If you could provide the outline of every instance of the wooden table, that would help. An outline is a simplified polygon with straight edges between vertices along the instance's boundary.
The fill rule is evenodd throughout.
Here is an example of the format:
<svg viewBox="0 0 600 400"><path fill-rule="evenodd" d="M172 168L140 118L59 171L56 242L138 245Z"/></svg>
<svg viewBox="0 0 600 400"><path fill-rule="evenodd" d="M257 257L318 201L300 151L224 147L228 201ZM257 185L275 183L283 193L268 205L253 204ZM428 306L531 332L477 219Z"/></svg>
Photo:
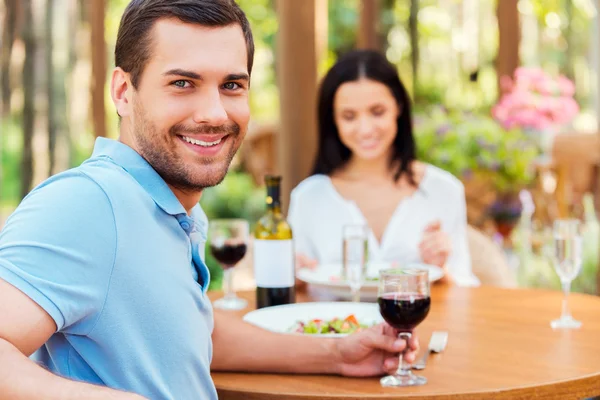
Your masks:
<svg viewBox="0 0 600 400"><path fill-rule="evenodd" d="M562 294L558 291L488 288L463 288L434 285L432 289L432 309L426 320L418 329L422 350L426 348L432 330L445 330L449 332L448 345L444 353L431 356L426 370L417 372L427 377L428 382L425 386L402 388L381 388L378 378L350 378L334 376L323 376L229 373L214 373L213 378L221 400L316 399L389 399L393 398L428 399L580 399L600 394L600 297L577 294L571 294L570 303L573 315L584 323L582 328L574 331L563 330L553 331L548 323L560 315ZM255 307L254 292L243 292L239 295L249 300L250 307L237 313L240 317ZM300 294L297 301L310 301L319 300L309 294ZM221 293L211 293L212 299L220 297Z"/></svg>

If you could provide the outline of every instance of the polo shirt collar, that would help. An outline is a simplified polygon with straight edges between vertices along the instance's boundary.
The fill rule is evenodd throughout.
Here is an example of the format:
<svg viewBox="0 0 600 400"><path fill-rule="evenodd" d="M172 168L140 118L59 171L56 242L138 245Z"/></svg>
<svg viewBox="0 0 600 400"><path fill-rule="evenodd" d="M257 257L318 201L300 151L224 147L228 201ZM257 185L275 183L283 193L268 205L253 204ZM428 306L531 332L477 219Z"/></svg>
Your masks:
<svg viewBox="0 0 600 400"><path fill-rule="evenodd" d="M100 137L96 139L92 158L102 157L106 157L110 159L116 164L120 166L132 176L144 189L152 198L157 205L165 212L171 215L176 216L182 214L187 214L184 208L170 188L163 179L143 157L129 146L119 141Z"/></svg>

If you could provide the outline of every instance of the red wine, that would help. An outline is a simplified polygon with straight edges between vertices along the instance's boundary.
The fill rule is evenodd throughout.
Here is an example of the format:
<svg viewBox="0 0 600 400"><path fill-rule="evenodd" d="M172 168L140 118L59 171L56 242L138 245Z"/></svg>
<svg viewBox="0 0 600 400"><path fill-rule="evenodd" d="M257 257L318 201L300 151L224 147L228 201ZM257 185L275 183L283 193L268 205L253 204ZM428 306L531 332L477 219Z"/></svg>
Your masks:
<svg viewBox="0 0 600 400"><path fill-rule="evenodd" d="M425 319L429 312L430 308L430 297L417 294L412 294L388 293L378 298L379 309L382 316L388 324L397 329L403 331L411 331L420 323Z"/></svg>
<svg viewBox="0 0 600 400"><path fill-rule="evenodd" d="M240 244L225 244L222 246L217 247L212 245L210 247L211 252L215 259L220 262L223 268L230 268L234 266L245 256L247 249L247 245L244 243Z"/></svg>

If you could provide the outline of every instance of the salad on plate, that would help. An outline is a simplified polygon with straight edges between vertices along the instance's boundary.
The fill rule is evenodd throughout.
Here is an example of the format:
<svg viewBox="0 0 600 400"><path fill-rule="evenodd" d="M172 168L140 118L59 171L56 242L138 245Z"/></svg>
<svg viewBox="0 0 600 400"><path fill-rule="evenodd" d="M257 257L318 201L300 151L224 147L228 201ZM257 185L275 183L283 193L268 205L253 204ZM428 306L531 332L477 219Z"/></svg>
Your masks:
<svg viewBox="0 0 600 400"><path fill-rule="evenodd" d="M352 314L343 319L335 318L327 320L317 319L312 319L305 322L299 321L290 328L290 332L294 333L311 334L349 334L361 331L361 330L369 328L371 325L359 322L353 313Z"/></svg>

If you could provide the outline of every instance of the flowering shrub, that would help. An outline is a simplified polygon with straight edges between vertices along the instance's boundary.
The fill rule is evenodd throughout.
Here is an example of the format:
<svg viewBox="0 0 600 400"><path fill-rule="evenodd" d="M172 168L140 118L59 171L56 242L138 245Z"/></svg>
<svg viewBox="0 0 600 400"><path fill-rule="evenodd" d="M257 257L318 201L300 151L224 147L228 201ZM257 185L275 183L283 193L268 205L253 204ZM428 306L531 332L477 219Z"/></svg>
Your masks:
<svg viewBox="0 0 600 400"><path fill-rule="evenodd" d="M533 131L541 131L570 123L579 111L579 107L574 99L575 87L569 79L562 75L555 78L550 75L540 68L529 68L521 67L516 70L513 79L507 76L501 77L501 88L503 95L500 100L492 109L492 115L506 129L511 129L517 127Z"/></svg>
<svg viewBox="0 0 600 400"><path fill-rule="evenodd" d="M468 179L474 175L484 176L492 182L496 191L501 193L516 192L531 183L534 177L533 162L539 154L537 147L520 128L506 130L490 117L460 112L450 113L440 107L415 117L415 137L417 145L417 154L419 159L439 167L455 175L460 179Z"/></svg>

